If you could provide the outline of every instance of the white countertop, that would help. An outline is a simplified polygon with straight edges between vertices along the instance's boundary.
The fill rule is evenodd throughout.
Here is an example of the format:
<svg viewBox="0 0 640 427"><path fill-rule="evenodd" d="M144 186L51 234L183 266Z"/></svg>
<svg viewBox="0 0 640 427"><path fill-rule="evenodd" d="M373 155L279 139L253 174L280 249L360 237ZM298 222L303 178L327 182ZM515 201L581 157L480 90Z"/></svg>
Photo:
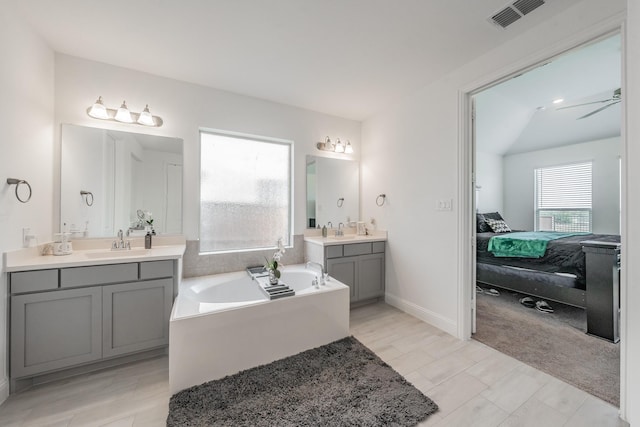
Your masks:
<svg viewBox="0 0 640 427"><path fill-rule="evenodd" d="M329 233L328 237L323 237L320 235L304 235L304 241L324 246L358 243L371 242L387 241L387 233L379 231L371 235L366 235L346 234L340 237L334 237L332 232Z"/></svg>
<svg viewBox="0 0 640 427"><path fill-rule="evenodd" d="M4 253L4 271L8 272L49 269L65 267L73 267L147 261L151 261L182 258L186 248L186 242L184 236L175 236L167 237L155 236L152 249L144 249L144 241L139 239L131 239L132 250L114 251L110 250L112 239L95 239L77 240L72 242L74 249L73 253L61 256L47 255L41 255L42 247L27 248Z"/></svg>

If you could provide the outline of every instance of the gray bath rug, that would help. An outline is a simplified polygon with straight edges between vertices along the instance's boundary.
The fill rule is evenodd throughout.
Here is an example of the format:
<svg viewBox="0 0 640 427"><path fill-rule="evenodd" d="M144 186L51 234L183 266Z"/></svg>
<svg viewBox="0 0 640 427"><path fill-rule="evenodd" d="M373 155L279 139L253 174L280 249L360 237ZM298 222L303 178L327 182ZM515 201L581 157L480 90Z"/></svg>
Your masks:
<svg viewBox="0 0 640 427"><path fill-rule="evenodd" d="M352 336L296 355L181 391L170 398L167 427L200 426L414 426L439 409L437 405L410 384L401 376Z"/></svg>

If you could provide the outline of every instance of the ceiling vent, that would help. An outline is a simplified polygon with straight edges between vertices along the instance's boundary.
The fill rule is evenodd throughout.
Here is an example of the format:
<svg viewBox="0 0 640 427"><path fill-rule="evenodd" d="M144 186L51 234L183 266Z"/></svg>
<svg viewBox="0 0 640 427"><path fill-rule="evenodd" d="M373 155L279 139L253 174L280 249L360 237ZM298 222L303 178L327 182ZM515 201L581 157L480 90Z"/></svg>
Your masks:
<svg viewBox="0 0 640 427"><path fill-rule="evenodd" d="M492 15L488 20L492 23L501 27L501 28L505 28L537 8L545 4L545 0L516 0L516 1Z"/></svg>

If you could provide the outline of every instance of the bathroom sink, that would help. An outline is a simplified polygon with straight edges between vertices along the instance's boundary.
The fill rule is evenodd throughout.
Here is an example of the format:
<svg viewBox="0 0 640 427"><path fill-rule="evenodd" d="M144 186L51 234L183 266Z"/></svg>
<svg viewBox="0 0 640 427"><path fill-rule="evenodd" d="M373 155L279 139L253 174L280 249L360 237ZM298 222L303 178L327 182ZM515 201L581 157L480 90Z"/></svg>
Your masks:
<svg viewBox="0 0 640 427"><path fill-rule="evenodd" d="M329 239L338 240L348 240L355 239L356 236L354 235L346 235L342 236L328 236Z"/></svg>
<svg viewBox="0 0 640 427"><path fill-rule="evenodd" d="M92 259L109 258L124 257L128 257L143 256L149 253L149 250L140 248L141 249L121 250L113 251L109 250L103 251L93 251L85 252L85 256Z"/></svg>

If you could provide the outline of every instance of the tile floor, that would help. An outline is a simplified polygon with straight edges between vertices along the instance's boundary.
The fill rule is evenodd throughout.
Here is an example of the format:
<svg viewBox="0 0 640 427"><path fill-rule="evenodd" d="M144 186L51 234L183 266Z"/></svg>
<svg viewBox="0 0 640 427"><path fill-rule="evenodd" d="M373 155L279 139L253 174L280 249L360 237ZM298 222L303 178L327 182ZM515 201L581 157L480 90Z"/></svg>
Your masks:
<svg viewBox="0 0 640 427"><path fill-rule="evenodd" d="M476 341L463 342L384 303L355 308L351 313L351 333L438 404L441 410L419 425L423 427L441 426L623 426L628 425L619 420L616 408L565 383L500 353ZM0 425L6 427L31 426L99 426L120 427L165 425L169 398L167 357L163 357L43 385L12 396L0 406Z"/></svg>

